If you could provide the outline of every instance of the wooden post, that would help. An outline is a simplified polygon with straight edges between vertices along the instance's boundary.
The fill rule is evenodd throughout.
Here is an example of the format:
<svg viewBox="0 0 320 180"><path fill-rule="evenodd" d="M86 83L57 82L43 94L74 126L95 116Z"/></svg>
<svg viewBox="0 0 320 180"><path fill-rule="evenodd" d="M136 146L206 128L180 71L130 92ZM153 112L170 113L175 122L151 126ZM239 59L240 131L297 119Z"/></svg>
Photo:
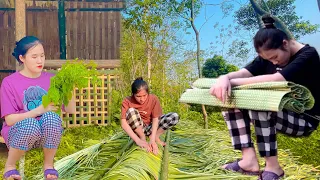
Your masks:
<svg viewBox="0 0 320 180"><path fill-rule="evenodd" d="M60 59L66 59L66 24L65 11L65 7L64 0L59 0L58 3L58 15L59 27L59 31L60 49Z"/></svg>
<svg viewBox="0 0 320 180"><path fill-rule="evenodd" d="M15 37L16 41L18 41L24 37L26 36L26 7L25 0L15 0ZM20 66L18 62L16 62L16 70L17 72L20 68Z"/></svg>
<svg viewBox="0 0 320 180"><path fill-rule="evenodd" d="M111 77L109 73L107 76L107 94L108 92L107 99L108 99L107 102L108 122L109 126L111 123L112 116L111 105L112 101L111 97L112 93L111 86Z"/></svg>

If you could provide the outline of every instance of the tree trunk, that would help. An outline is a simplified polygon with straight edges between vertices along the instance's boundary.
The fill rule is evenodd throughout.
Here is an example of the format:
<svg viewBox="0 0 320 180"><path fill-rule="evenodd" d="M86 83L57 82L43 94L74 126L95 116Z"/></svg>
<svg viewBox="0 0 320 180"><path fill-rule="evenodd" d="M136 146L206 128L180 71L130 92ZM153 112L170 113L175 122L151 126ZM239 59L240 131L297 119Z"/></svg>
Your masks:
<svg viewBox="0 0 320 180"><path fill-rule="evenodd" d="M147 41L147 73L148 83L151 88L151 71L152 67L151 56L152 55L151 50L151 46L150 41Z"/></svg>
<svg viewBox="0 0 320 180"><path fill-rule="evenodd" d="M258 25L260 29L263 28L263 22L261 18L261 16L259 16L255 11L255 15L257 19L258 23Z"/></svg>
<svg viewBox="0 0 320 180"><path fill-rule="evenodd" d="M268 6L264 0L261 0L261 1L263 5L265 10L269 13L271 13L271 12Z"/></svg>
<svg viewBox="0 0 320 180"><path fill-rule="evenodd" d="M278 18L274 16L272 16L276 22L275 23L277 27L278 28L285 32L288 36L289 39L293 39L294 38L292 34L288 29L286 25ZM255 1L257 0L250 0L252 6L255 12L260 16L262 16L266 14L271 14L261 8L259 4ZM265 6L267 6L266 3L265 4L264 2Z"/></svg>
<svg viewBox="0 0 320 180"><path fill-rule="evenodd" d="M198 75L200 79L202 76L200 60L200 45L199 32L195 26L194 23L194 0L192 0L191 11L191 24L196 36L197 47L196 60L197 58L198 72L199 73ZM204 128L207 129L208 127L207 113L204 105L201 105L203 114L204 122Z"/></svg>
<svg viewBox="0 0 320 180"><path fill-rule="evenodd" d="M264 26L263 22L260 15L256 12L254 12L258 23L259 29L263 28ZM268 12L269 12L269 8L268 7L263 0L260 0L259 2L263 1L263 2L265 6L265 9L266 7Z"/></svg>

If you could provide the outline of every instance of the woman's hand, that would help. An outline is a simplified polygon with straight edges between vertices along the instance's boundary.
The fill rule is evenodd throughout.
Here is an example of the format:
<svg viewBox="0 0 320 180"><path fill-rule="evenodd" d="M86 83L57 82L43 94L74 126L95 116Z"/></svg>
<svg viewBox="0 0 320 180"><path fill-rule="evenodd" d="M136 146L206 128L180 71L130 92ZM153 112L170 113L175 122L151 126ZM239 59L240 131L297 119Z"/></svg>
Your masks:
<svg viewBox="0 0 320 180"><path fill-rule="evenodd" d="M136 142L137 145L142 148L147 150L147 152L150 152L151 151L151 147L149 145L146 141L140 139L138 142Z"/></svg>
<svg viewBox="0 0 320 180"><path fill-rule="evenodd" d="M59 108L52 103L51 103L45 108L42 103L39 107L37 107L38 116L43 114L47 112L53 111L57 111L58 109Z"/></svg>
<svg viewBox="0 0 320 180"><path fill-rule="evenodd" d="M231 97L231 84L229 79L227 75L223 75L219 77L217 81L210 89L210 94L214 96L224 103L226 102L227 96Z"/></svg>
<svg viewBox="0 0 320 180"><path fill-rule="evenodd" d="M154 141L153 141L149 143L150 145L151 151L152 149L153 154L157 155L159 151L157 143Z"/></svg>

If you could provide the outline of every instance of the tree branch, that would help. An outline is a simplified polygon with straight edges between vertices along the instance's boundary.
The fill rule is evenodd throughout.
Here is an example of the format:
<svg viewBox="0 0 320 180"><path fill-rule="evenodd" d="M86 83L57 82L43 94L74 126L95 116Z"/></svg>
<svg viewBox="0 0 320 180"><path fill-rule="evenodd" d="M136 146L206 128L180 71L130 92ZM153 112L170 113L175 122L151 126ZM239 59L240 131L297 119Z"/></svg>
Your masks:
<svg viewBox="0 0 320 180"><path fill-rule="evenodd" d="M286 33L289 39L293 39L293 35L292 34L287 27L280 19L275 16L271 16L274 18L276 26L280 29ZM257 0L250 0L252 6L255 12L260 16L262 16L266 14L269 14L272 15L266 11L262 9L256 1Z"/></svg>

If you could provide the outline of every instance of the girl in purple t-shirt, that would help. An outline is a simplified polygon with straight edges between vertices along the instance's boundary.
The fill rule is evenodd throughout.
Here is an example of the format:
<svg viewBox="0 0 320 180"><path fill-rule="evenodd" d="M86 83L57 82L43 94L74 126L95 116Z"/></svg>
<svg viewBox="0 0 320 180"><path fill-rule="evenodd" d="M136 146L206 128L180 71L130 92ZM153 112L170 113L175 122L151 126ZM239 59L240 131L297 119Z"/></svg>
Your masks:
<svg viewBox="0 0 320 180"><path fill-rule="evenodd" d="M58 173L53 166L53 160L60 141L63 128L60 116L52 111L58 110L52 103L46 108L42 105L42 96L46 94L50 85L50 78L54 75L46 72L42 72L44 66L45 58L43 46L38 38L31 36L27 36L17 42L13 54L19 63L23 65L23 69L3 79L1 86L1 117L5 119L1 133L9 150L4 172L4 179L12 178L17 179L21 179L19 172L16 169L16 163L25 152L33 148L37 148L42 147L44 152L44 173L45 179L58 179ZM75 113L75 102L73 97L65 110L70 113Z"/></svg>

